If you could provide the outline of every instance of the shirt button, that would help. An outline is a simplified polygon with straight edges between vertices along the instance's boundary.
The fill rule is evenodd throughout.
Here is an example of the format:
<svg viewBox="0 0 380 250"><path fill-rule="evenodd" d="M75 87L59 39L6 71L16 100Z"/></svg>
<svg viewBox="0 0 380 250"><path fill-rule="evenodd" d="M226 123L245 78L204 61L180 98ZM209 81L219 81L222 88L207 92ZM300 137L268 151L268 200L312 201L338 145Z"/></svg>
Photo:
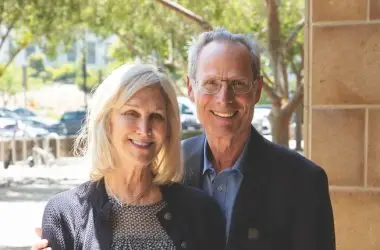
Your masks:
<svg viewBox="0 0 380 250"><path fill-rule="evenodd" d="M249 228L248 233L248 239L253 240L257 240L259 238L260 234L258 229L254 228Z"/></svg>
<svg viewBox="0 0 380 250"><path fill-rule="evenodd" d="M186 249L187 248L187 244L184 240L182 243L181 241L181 248Z"/></svg>
<svg viewBox="0 0 380 250"><path fill-rule="evenodd" d="M222 190L223 192L223 185L220 185L217 187L217 191L221 192Z"/></svg>
<svg viewBox="0 0 380 250"><path fill-rule="evenodd" d="M172 214L170 212L166 212L164 215L164 219L167 220L171 220L172 218Z"/></svg>

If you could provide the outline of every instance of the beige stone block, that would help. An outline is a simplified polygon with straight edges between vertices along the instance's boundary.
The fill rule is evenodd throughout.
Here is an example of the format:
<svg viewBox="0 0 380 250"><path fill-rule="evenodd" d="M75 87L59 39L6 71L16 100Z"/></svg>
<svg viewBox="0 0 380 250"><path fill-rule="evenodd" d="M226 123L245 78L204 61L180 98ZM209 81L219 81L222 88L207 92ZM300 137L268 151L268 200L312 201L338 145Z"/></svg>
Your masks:
<svg viewBox="0 0 380 250"><path fill-rule="evenodd" d="M312 67L311 72L312 76L312 104L380 104L380 82L378 73L380 66L380 24L370 24L366 25L358 25L327 27L313 27Z"/></svg>
<svg viewBox="0 0 380 250"><path fill-rule="evenodd" d="M380 245L380 193L370 192L353 192L332 191L331 196L334 214L335 229L336 235L337 250L378 250Z"/></svg>
<svg viewBox="0 0 380 250"><path fill-rule="evenodd" d="M380 19L380 0L370 0L370 19Z"/></svg>
<svg viewBox="0 0 380 250"><path fill-rule="evenodd" d="M357 186L363 186L364 180L364 110L312 110L311 151L311 156L312 160L325 169L328 175L330 185Z"/></svg>
<svg viewBox="0 0 380 250"><path fill-rule="evenodd" d="M367 0L312 0L312 18L313 22L322 21L335 21L356 20L366 20Z"/></svg>
<svg viewBox="0 0 380 250"><path fill-rule="evenodd" d="M373 186L380 187L380 109L374 109L369 111L369 115L368 148L368 185Z"/></svg>

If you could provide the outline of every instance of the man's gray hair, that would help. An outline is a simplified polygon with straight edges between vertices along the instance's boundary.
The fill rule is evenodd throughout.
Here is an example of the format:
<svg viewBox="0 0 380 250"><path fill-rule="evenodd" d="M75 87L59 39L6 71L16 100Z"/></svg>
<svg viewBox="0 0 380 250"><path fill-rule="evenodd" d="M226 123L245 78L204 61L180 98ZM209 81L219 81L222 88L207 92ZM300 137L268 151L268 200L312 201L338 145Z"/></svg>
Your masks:
<svg viewBox="0 0 380 250"><path fill-rule="evenodd" d="M223 28L218 28L208 32L204 32L197 36L190 44L188 51L188 72L189 76L193 81L196 78L197 66L199 55L202 49L208 44L214 41L231 41L235 43L239 43L247 47L251 56L252 60L252 65L253 75L256 79L260 74L260 59L258 46L254 40L246 35L240 34L235 34L230 32Z"/></svg>

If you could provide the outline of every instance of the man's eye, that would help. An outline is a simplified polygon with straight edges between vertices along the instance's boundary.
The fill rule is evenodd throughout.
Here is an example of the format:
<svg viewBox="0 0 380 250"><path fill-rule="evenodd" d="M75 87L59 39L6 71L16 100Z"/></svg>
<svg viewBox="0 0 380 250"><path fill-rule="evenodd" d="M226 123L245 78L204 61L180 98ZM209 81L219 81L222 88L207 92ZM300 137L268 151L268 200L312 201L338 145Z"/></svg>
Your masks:
<svg viewBox="0 0 380 250"><path fill-rule="evenodd" d="M246 83L242 81L238 80L232 80L231 82L231 86L232 85L236 87L242 87L246 86Z"/></svg>
<svg viewBox="0 0 380 250"><path fill-rule="evenodd" d="M208 86L214 86L218 84L216 81L212 80L208 80L204 82L203 85Z"/></svg>

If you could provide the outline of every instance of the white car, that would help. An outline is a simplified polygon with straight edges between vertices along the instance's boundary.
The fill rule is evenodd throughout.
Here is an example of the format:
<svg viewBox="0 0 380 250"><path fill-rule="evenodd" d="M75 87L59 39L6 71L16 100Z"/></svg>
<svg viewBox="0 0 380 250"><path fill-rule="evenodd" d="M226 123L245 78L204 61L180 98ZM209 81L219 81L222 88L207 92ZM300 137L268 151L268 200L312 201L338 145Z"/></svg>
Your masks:
<svg viewBox="0 0 380 250"><path fill-rule="evenodd" d="M180 117L182 128L184 130L199 130L201 129L201 125L197 116L195 104L187 97L182 96L178 96L177 99L179 105Z"/></svg>
<svg viewBox="0 0 380 250"><path fill-rule="evenodd" d="M271 133L271 126L268 117L270 113L271 109L271 106L269 105L261 105L259 104L255 106L254 112L254 116L252 122L252 124L257 130L259 132L263 135L267 135Z"/></svg>

